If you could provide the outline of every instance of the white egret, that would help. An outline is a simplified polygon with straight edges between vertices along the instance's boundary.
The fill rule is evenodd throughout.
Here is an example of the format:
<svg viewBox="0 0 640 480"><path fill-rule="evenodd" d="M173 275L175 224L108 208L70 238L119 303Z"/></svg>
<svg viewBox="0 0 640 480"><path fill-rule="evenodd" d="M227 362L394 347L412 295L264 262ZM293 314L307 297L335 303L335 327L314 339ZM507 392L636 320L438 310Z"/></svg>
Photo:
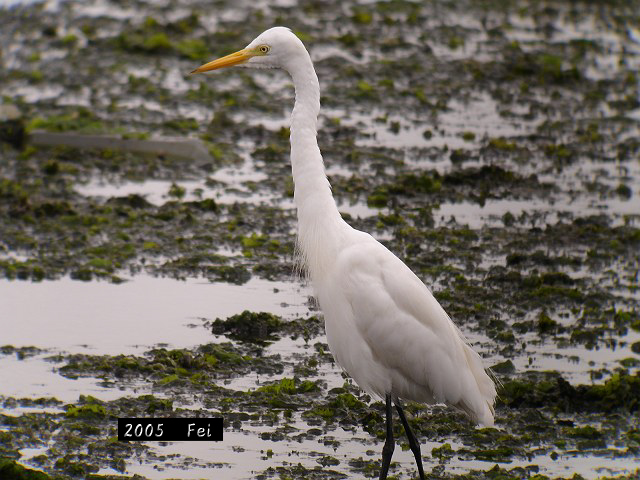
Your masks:
<svg viewBox="0 0 640 480"><path fill-rule="evenodd" d="M403 262L369 234L354 229L342 219L332 195L317 141L317 119L320 108L320 95L318 79L308 52L298 37L285 27L274 27L263 32L244 49L203 65L191 73L199 73L237 65L259 68L282 68L291 75L295 89L295 101L290 125L291 160L298 220L297 241L301 258L324 316L328 343L335 360L363 390L386 401L386 439L383 449L380 479L386 478L394 447L392 423L392 401L396 407L418 466L420 478L424 479L420 448L403 411L401 399L429 403L445 403L465 411L475 422L488 426L493 425L496 390L494 383L483 367L481 357L472 349L428 288Z"/></svg>

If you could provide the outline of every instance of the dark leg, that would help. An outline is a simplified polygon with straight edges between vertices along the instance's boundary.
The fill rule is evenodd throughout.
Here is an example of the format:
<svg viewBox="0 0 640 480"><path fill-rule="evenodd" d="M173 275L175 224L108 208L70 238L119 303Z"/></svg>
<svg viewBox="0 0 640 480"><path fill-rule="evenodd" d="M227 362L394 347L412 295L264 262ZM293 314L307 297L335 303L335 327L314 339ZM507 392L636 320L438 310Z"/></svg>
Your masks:
<svg viewBox="0 0 640 480"><path fill-rule="evenodd" d="M384 480L387 478L388 471L395 446L393 434L393 415L391 394L386 394L386 440L382 452L382 464L379 479Z"/></svg>
<svg viewBox="0 0 640 480"><path fill-rule="evenodd" d="M425 479L423 468L421 455L420 446L416 438L409 425L399 400L396 400L395 404L399 415L407 436L410 448L413 453L416 460L417 465L420 479L423 480Z"/></svg>

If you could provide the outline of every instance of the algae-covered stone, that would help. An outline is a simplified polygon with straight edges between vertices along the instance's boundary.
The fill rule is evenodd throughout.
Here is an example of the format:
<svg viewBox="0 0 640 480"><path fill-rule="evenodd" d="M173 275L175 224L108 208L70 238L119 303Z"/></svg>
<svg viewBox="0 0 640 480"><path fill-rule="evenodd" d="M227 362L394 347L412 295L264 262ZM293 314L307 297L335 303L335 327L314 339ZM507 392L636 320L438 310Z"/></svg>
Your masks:
<svg viewBox="0 0 640 480"><path fill-rule="evenodd" d="M25 126L20 112L17 107L11 104L0 104L0 142L6 142L17 148L21 148L25 139Z"/></svg>
<svg viewBox="0 0 640 480"><path fill-rule="evenodd" d="M4 458L0 458L0 478L7 480L49 480L54 479L57 477L52 477L40 471L27 468L17 463L13 460Z"/></svg>
<svg viewBox="0 0 640 480"><path fill-rule="evenodd" d="M496 373L503 374L512 374L516 372L516 368L511 360L506 360L497 364L496 364L491 367L491 371Z"/></svg>
<svg viewBox="0 0 640 480"><path fill-rule="evenodd" d="M212 324L212 332L217 335L225 334L234 339L247 342L259 343L277 339L276 333L279 331L282 325L282 320L275 315L265 312L254 313L246 310L240 314L232 316L224 320L218 318Z"/></svg>
<svg viewBox="0 0 640 480"><path fill-rule="evenodd" d="M530 373L520 379L505 381L500 389L499 402L513 408L538 408L544 406L557 408L562 411L571 412L585 411L606 413L614 411L636 412L640 407L640 372L633 375L622 373L616 373L602 384L573 386L557 373L546 373L540 374Z"/></svg>

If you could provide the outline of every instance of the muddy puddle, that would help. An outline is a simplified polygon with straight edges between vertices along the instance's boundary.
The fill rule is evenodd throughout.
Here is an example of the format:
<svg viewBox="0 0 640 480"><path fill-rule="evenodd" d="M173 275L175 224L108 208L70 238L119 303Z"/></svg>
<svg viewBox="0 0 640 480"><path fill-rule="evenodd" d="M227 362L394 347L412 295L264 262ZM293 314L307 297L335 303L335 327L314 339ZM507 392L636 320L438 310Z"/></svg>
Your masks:
<svg viewBox="0 0 640 480"><path fill-rule="evenodd" d="M425 281L501 381L495 428L474 428L464 415L442 406L407 405L412 427L419 438L429 478L637 478L640 467L640 288L638 280L640 265L640 10L630 2L410 2L402 0L365 2L271 2L139 1L37 2L8 0L0 3L0 475L12 478L377 478L384 431L384 405L360 392L332 361L310 287L300 280L295 267L295 214L288 156L288 119L294 89L284 73L237 70L196 77L187 74L198 64L241 48L268 26L285 24L301 36L315 61L323 95L319 140L338 206L347 221L379 238ZM225 440L221 443L127 443L115 441L117 417L224 416ZM400 430L391 472L396 478L416 478L415 466L405 438Z"/></svg>

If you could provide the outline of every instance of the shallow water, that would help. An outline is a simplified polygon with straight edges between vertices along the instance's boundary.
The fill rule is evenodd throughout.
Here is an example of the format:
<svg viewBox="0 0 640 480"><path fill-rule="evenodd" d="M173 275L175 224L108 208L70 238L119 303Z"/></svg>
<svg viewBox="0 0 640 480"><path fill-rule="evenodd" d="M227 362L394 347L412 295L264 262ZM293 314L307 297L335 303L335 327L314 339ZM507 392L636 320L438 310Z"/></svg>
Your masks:
<svg viewBox="0 0 640 480"><path fill-rule="evenodd" d="M292 275L295 216L289 175L287 133L292 85L284 73L239 71L197 77L186 74L201 62L246 44L257 31L272 23L288 23L304 34L324 92L319 134L339 209L357 227L371 232L411 265L445 304L488 366L511 360L516 372L499 375L505 384L553 371L574 387L600 385L621 373L637 374L639 362L637 230L640 217L639 111L637 102L640 33L625 5L502 3L335 2L324 10L289 0L272 3L242 1L212 9L210 2L47 2L42 8L27 1L0 0L0 8L18 5L0 18L0 95L17 102L27 121L53 119L45 129L197 138L207 143L214 158L206 161L57 147L0 150L0 177L17 183L0 184L0 268L0 344L18 348L0 356L0 413L25 421L41 413L68 435L79 435L65 426L67 408L95 396L109 407L148 394L173 402L171 410L234 417L222 443L147 443L148 450L80 457L87 449L70 447L64 438L15 435L21 463L37 467L46 456L45 470L73 476L53 466L67 450L73 461L89 461L103 474L138 474L151 478L254 478L270 468L304 466L360 477L377 475L353 461L378 462L383 424L343 406L332 420L302 415L333 400L346 379L326 353L324 334L286 336L241 355L273 361L271 372L221 373L214 384L227 390L224 396L186 376L174 385L159 375L115 376L104 371L62 376L68 354L145 356L154 347L197 350L203 344L229 342L227 335L212 336L207 322L246 311L274 313L287 322L317 314L309 300L312 291ZM550 397L536 407L499 404L496 431L475 430L451 410L419 409L417 421L427 470L448 479L476 470L480 479L497 463L511 479L533 475L595 477L638 473L637 411L575 412ZM290 395L293 408L251 404L251 393L273 382L293 378L317 383L319 393ZM396 448L392 473L403 479L416 476L412 452ZM224 283L206 280L226 275L220 266L241 269ZM451 459L430 454L446 442L452 446ZM95 446L114 433L106 430L85 440ZM493 450L514 445L515 451L480 461ZM43 407L29 403L40 396L59 400ZM347 380L345 391L370 404ZM440 184L410 183L424 174ZM110 464L114 456L125 458L125 470ZM186 189L180 198L169 194L173 184ZM291 430L283 440L269 440L271 434ZM129 201L133 194L143 196L149 205ZM432 417L438 422L432 431L422 423ZM77 67L94 57L94 69ZM497 168L481 179L485 165ZM201 40L205 51L188 49ZM545 328L542 313L555 323ZM442 420L456 418L455 429ZM380 403L367 408L380 414Z"/></svg>
<svg viewBox="0 0 640 480"><path fill-rule="evenodd" d="M35 345L40 348L55 349L71 353L112 354L139 354L158 344L166 344L171 348L187 348L203 343L208 334L203 327L203 320L214 320L240 313L245 310L274 312L286 318L305 314L307 310L305 304L309 292L295 283L271 282L254 278L242 286L221 283L217 284L197 279L178 280L138 275L122 284L116 285L105 282L79 282L64 278L54 282L29 283L1 281L2 301L0 305L0 317L8 328L3 330L2 343L17 347Z"/></svg>
<svg viewBox="0 0 640 480"><path fill-rule="evenodd" d="M113 285L102 282L82 283L66 279L43 283L2 282L3 301L0 305L0 318L11 319L2 342L18 346L36 345L45 351L23 359L10 355L0 356L1 397L27 398L54 397L65 403L73 403L81 395L91 395L103 401L115 400L124 396L148 394L154 391L146 382L103 382L93 378L68 379L57 374L56 365L47 360L55 353L121 354L138 355L152 347L189 348L214 339L204 327L204 321L235 314L245 310L274 312L286 319L308 314L306 303L311 292L297 283L270 282L255 279L242 286L209 283L193 279L182 281L138 275L123 284ZM265 428L260 423L226 431L224 443L173 442L158 444L147 442L151 456L157 455L161 462L127 461L127 472L160 479L177 478L201 478L215 472L216 478L250 478L270 467L302 464L312 470L325 455L336 457L343 466L332 467L348 474L347 462L354 458L377 459L380 444L358 429L334 427L316 441L275 441L259 438ZM589 370L615 367L616 361L632 355L628 348L586 350L579 348L556 349L553 342L535 343L513 361L519 371L557 370L574 383L590 382ZM610 474L621 473L640 466L640 459L596 457L588 458L581 455L563 455L552 461L544 453L526 461L516 460L508 463L509 468L544 463L546 474L561 475L579 473L589 478L594 471ZM291 369L300 355L308 354L308 342L284 338L269 346L264 354L280 354L288 368L280 375L251 375L222 382L225 388L242 391L254 390L265 382L293 376ZM447 464L448 472L461 473L473 469L488 470L495 463L453 457ZM328 389L339 387L345 382L337 365L326 364L311 379L322 379ZM486 356L488 364L498 363L503 357L493 354L490 339L465 331L469 341ZM411 451L396 450L394 461L398 464L394 471L410 473L414 467ZM55 408L7 408L1 410L11 415L61 411ZM296 415L286 423L301 434L308 429L308 423ZM198 408L197 400L182 400L156 392L161 397L172 398L185 408ZM21 451L25 463L45 450L28 448ZM423 453L439 446L440 442L423 442ZM640 333L631 333L619 340L640 341ZM328 439L340 442L338 449L326 443ZM101 474L118 474L113 469L101 469ZM464 446L455 442L449 442L455 450ZM522 341L536 340L532 335Z"/></svg>

